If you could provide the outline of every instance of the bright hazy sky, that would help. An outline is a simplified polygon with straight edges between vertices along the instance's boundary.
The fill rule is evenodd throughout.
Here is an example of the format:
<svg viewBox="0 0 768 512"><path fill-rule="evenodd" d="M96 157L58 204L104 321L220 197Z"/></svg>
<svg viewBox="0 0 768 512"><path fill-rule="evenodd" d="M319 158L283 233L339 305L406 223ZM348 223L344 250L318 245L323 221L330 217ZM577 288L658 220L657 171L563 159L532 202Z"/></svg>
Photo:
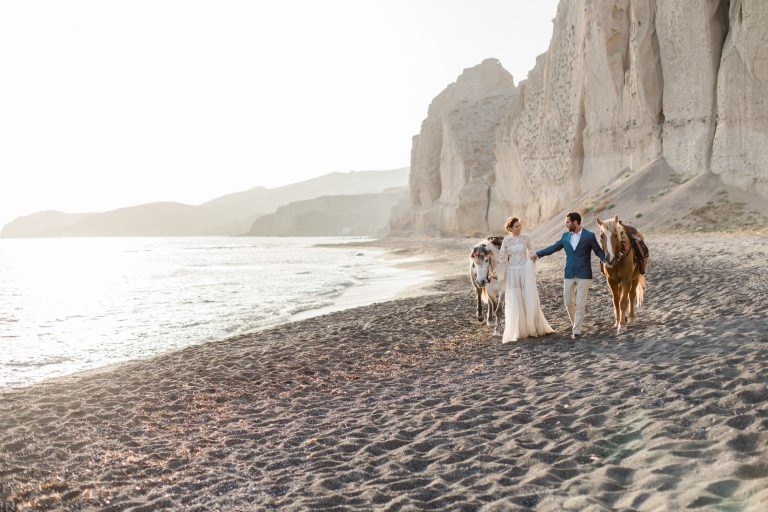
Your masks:
<svg viewBox="0 0 768 512"><path fill-rule="evenodd" d="M392 169L409 165L411 137L418 132L431 100L464 70L490 57L498 58L519 82L549 45L558 0L382 0L164 1L58 0L1 2L0 13L0 225L37 210L99 211L159 200L197 204L216 197L260 185L274 187L335 171Z"/></svg>

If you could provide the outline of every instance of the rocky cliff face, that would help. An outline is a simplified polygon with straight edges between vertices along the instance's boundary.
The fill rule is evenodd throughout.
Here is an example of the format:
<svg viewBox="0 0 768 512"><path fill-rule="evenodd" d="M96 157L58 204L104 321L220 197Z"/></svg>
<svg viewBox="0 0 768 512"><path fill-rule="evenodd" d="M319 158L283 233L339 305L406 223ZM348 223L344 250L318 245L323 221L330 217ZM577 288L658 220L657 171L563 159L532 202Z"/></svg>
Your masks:
<svg viewBox="0 0 768 512"><path fill-rule="evenodd" d="M413 140L411 161L417 167L410 174L412 221L413 227L420 231L437 229L442 232L462 232L487 229L486 219L495 162L494 143L496 128L505 115L507 107L515 97L516 90L512 76L494 59L488 59L477 66L466 70L457 80L433 100L420 132Z"/></svg>
<svg viewBox="0 0 768 512"><path fill-rule="evenodd" d="M420 134L414 138L411 173L412 228L422 231L432 229L455 234L498 231L506 217L513 214L537 225L586 192L600 189L619 174L634 171L663 156L681 180L712 172L720 176L725 183L755 190L768 198L768 1L758 0L561 0L554 22L553 37L548 51L539 57L528 78L515 89L494 60L466 71L433 102ZM446 99L461 96L459 104Z"/></svg>
<svg viewBox="0 0 768 512"><path fill-rule="evenodd" d="M714 139L712 161L712 172L720 176L724 182L735 185L743 189L751 189L768 198L768 3L764 0L731 0L729 12L729 30L722 53L717 86L717 103L718 121Z"/></svg>

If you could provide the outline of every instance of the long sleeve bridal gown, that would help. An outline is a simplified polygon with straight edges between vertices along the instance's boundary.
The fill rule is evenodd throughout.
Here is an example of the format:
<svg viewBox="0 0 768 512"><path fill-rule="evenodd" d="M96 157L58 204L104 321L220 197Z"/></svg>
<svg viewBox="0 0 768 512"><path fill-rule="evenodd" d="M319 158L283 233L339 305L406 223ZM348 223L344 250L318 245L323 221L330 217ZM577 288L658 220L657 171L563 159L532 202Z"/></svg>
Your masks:
<svg viewBox="0 0 768 512"><path fill-rule="evenodd" d="M527 235L522 234L517 236L508 236L504 238L499 255L502 267L505 271L506 288L505 309L505 325L502 342L516 341L530 336L534 337L554 332L545 318L540 306L540 302L536 279L535 263L530 260L530 255L535 254L530 239Z"/></svg>

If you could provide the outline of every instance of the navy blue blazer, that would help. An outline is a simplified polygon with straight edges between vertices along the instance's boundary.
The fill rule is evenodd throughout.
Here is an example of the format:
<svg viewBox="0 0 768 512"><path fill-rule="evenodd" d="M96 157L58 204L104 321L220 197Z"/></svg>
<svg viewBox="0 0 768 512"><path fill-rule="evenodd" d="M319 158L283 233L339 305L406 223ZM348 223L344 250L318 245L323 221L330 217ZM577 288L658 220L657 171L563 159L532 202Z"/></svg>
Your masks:
<svg viewBox="0 0 768 512"><path fill-rule="evenodd" d="M567 279L579 278L584 279L592 279L592 273L590 257L592 250L601 261L605 262L605 255L602 249L598 243L594 233L582 227L581 237L575 251L572 247L570 242L571 232L569 231L564 233L561 239L552 245L536 252L537 257L541 257L549 255L562 249L565 249L566 255L566 261L564 273L564 278Z"/></svg>

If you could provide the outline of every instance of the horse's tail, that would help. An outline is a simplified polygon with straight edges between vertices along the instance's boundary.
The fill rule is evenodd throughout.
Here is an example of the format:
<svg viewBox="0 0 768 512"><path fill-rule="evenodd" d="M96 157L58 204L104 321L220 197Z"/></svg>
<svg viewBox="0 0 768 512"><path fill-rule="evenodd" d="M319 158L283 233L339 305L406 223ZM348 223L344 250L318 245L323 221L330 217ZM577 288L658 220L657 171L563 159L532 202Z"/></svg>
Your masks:
<svg viewBox="0 0 768 512"><path fill-rule="evenodd" d="M637 307L643 306L644 299L644 295L646 284L646 280L645 275L640 275L637 285L636 289Z"/></svg>

